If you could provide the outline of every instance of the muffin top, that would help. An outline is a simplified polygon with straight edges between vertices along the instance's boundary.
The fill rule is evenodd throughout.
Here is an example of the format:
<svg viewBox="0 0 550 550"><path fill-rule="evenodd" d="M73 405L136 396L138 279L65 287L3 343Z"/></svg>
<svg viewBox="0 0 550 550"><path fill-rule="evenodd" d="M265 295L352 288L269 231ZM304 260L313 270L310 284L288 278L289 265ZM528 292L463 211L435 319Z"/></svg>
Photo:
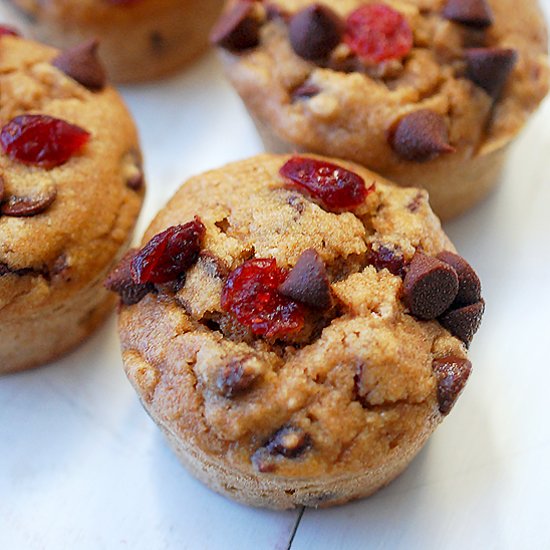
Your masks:
<svg viewBox="0 0 550 550"><path fill-rule="evenodd" d="M323 152L357 161L383 173L398 165L441 160L451 154L464 159L492 152L509 142L545 95L548 88L547 33L543 17L535 0L524 0L519 10L516 0L390 0L383 2L348 0L314 3L308 0L277 0L268 3L233 1L211 36L213 42L225 49L229 77L259 122L268 126L278 136L305 150Z"/></svg>
<svg viewBox="0 0 550 550"><path fill-rule="evenodd" d="M123 245L128 241L143 199L143 179L137 134L132 119L117 92L105 84L102 68L95 56L96 43L90 42L63 54L52 48L11 35L0 33L0 308L4 319L29 314L29 307L38 315L41 307L63 301L67 295L87 286L92 278L102 277Z"/></svg>
<svg viewBox="0 0 550 550"><path fill-rule="evenodd" d="M422 436L450 410L471 369L465 352L483 309L477 275L455 252L428 204L425 190L397 188L370 171L352 164L311 156L262 155L197 176L185 184L154 220L143 239L144 248L130 252L108 279L107 286L121 294L123 303L119 324L125 369L152 416L175 437L243 471L298 477L357 472L382 464L390 453L397 453Z"/></svg>

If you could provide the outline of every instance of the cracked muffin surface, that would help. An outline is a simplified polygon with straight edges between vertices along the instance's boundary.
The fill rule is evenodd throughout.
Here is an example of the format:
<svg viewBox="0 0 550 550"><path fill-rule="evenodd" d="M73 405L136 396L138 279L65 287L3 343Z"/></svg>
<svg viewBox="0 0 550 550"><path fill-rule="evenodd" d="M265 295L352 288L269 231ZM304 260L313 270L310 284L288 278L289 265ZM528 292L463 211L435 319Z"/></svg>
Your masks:
<svg viewBox="0 0 550 550"><path fill-rule="evenodd" d="M219 492L250 504L283 508L299 505L330 505L369 494L396 476L413 457L442 418L440 381L432 365L438 361L467 364L466 346L436 319L420 321L405 304L403 276L410 274L419 250L429 258L454 249L428 205L426 192L415 188L399 188L364 168L336 160L338 178L347 169L361 178L369 192L355 207L335 212L281 175L282 167L291 160L328 162L320 157L263 155L196 176L186 183L155 218L142 241L147 244L132 263L134 279L154 243L158 251L169 229L194 221L204 227L195 263L176 282L157 284L137 299L127 299L120 312L119 326L125 370L147 410L166 434L183 462L194 474ZM238 292L244 265L252 270L268 260L285 274L287 283L305 260L306 284L316 269L323 272L318 278L330 292L330 301L322 306L319 291L309 305L300 304L304 321L296 328L268 332L254 324L263 313L259 302L272 300L267 279L257 284L250 298L254 318L240 317L226 303L229 290ZM283 316L272 321L279 329L289 318ZM277 292L292 295L280 285Z"/></svg>
<svg viewBox="0 0 550 550"><path fill-rule="evenodd" d="M55 66L60 51L17 37L3 35L0 39L0 123L2 127L0 159L0 340L0 371L16 370L38 365L60 355L78 343L102 320L113 305L111 299L102 287L102 280L128 244L143 198L140 150L136 130L130 115L119 96L111 87L99 82L94 90L89 89ZM86 141L63 158L66 136Z"/></svg>
<svg viewBox="0 0 550 550"><path fill-rule="evenodd" d="M237 31L226 24L213 38L221 48L227 75L248 108L269 151L281 153L299 150L345 158L362 164L403 185L415 185L428 189L433 209L442 218L454 217L482 198L497 181L506 148L548 91L547 30L538 3L533 0L523 2L519 13L514 0L477 0L465 3L448 0L416 0L373 2L354 0L314 3L309 0L278 0L267 4L255 3L247 17L258 22L255 37L244 43L235 43ZM374 60L354 51L349 37L352 13L375 5L390 9L410 33L410 49L395 57ZM408 127L409 148L394 142L395 129L406 116L427 110L439 119L437 131L421 121ZM457 20L449 10L455 5L486 6L489 18L487 22ZM311 15L314 6L327 7L340 22L330 24L337 37L330 50L326 51L313 40L319 35L332 36L326 28L331 20L320 8ZM228 14L244 2L228 2Z"/></svg>

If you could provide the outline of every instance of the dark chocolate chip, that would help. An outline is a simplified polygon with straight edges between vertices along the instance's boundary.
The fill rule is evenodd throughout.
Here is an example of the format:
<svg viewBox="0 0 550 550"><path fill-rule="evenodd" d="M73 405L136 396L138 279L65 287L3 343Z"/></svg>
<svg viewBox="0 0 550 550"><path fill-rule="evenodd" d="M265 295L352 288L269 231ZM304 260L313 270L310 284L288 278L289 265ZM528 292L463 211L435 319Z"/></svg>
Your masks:
<svg viewBox="0 0 550 550"><path fill-rule="evenodd" d="M4 180L2 176L0 174L0 205L2 202L4 197L5 187Z"/></svg>
<svg viewBox="0 0 550 550"><path fill-rule="evenodd" d="M258 361L253 357L238 359L233 360L221 368L216 381L216 387L219 394L227 398L231 398L250 389L258 378L258 371L253 366L252 361Z"/></svg>
<svg viewBox="0 0 550 550"><path fill-rule="evenodd" d="M281 456L292 459L297 458L310 448L312 444L311 437L301 429L291 425L288 425L281 428L261 447L252 455L251 460L256 469L262 473L274 471L276 466L272 457Z"/></svg>
<svg viewBox="0 0 550 550"><path fill-rule="evenodd" d="M437 397L439 406L439 410L443 415L447 415L454 405L458 397L465 386L471 372L472 366L470 362L466 359L454 356L450 356L434 360L432 366L434 374L437 380Z"/></svg>
<svg viewBox="0 0 550 550"><path fill-rule="evenodd" d="M465 305L469 305L478 302L481 298L481 282L475 271L467 261L462 257L449 251L444 251L437 255L438 259L453 267L457 273L459 281L459 290L456 298L453 307L457 307Z"/></svg>
<svg viewBox="0 0 550 550"><path fill-rule="evenodd" d="M485 308L485 303L483 299L476 303L448 311L439 318L441 325L451 332L451 334L464 342L466 346L469 346L475 334L479 328Z"/></svg>
<svg viewBox="0 0 550 550"><path fill-rule="evenodd" d="M403 298L412 315L424 320L435 319L446 311L454 301L458 293L459 283L457 274L451 266L437 259L417 251L412 260L403 283Z"/></svg>
<svg viewBox="0 0 550 550"><path fill-rule="evenodd" d="M296 54L307 60L315 60L322 59L328 56L336 46L340 43L344 28L344 24L338 15L329 7L319 4L314 4L301 10L292 17L289 24L289 37L292 47Z"/></svg>
<svg viewBox="0 0 550 550"><path fill-rule="evenodd" d="M104 88L106 84L106 73L104 68L98 57L97 52L99 43L95 38L70 49L66 50L53 60L52 64L63 72L68 76L87 88L93 91L98 91Z"/></svg>
<svg viewBox="0 0 550 550"><path fill-rule="evenodd" d="M390 130L388 138L391 148L402 158L410 161L425 162L434 159L442 154L456 151L449 143L448 130L443 116L429 109L421 109L405 115L398 120Z"/></svg>
<svg viewBox="0 0 550 550"><path fill-rule="evenodd" d="M292 268L284 282L279 286L278 291L283 295L296 301L304 303L312 307L320 309L329 309L332 304L331 289L325 265L317 252L312 249L308 249L301 254L297 261L296 265Z"/></svg>
<svg viewBox="0 0 550 550"><path fill-rule="evenodd" d="M256 16L254 3L243 1L239 2L228 11L222 15L212 30L210 36L211 43L231 51L240 51L255 47L259 44L261 22Z"/></svg>
<svg viewBox="0 0 550 550"><path fill-rule="evenodd" d="M31 217L40 214L49 208L55 200L57 195L55 188L51 188L46 192L33 196L9 196L0 206L0 212L2 215L16 217Z"/></svg>
<svg viewBox="0 0 550 550"><path fill-rule="evenodd" d="M126 182L126 186L131 189L135 191L138 191L142 189L144 185L144 177L143 172L140 171L129 178Z"/></svg>
<svg viewBox="0 0 550 550"><path fill-rule="evenodd" d="M448 0L442 12L443 17L447 19L461 24L478 28L485 28L493 24L493 16L492 11L486 0Z"/></svg>
<svg viewBox="0 0 550 550"><path fill-rule="evenodd" d="M265 446L268 451L274 455L281 455L287 458L296 458L309 448L311 444L311 437L301 429L294 426L285 426L279 430L273 435Z"/></svg>
<svg viewBox="0 0 550 550"><path fill-rule="evenodd" d="M133 249L127 252L116 267L112 271L105 280L104 285L107 289L120 295L122 303L126 305L132 305L137 303L149 293L153 291L154 286L148 283L144 284L137 284L132 280L131 269L131 262L139 250Z"/></svg>
<svg viewBox="0 0 550 550"><path fill-rule="evenodd" d="M467 66L466 71L466 76L478 86L485 90L492 98L497 99L505 85L517 61L517 51L512 49L492 48L473 48L465 51L465 57Z"/></svg>
<svg viewBox="0 0 550 550"><path fill-rule="evenodd" d="M309 99L319 94L321 90L319 87L313 84L304 84L294 89L291 93L291 98L293 102Z"/></svg>
<svg viewBox="0 0 550 550"><path fill-rule="evenodd" d="M166 48L166 41L162 34L158 31L152 31L149 38L150 40L151 48L155 55L159 55L163 54Z"/></svg>

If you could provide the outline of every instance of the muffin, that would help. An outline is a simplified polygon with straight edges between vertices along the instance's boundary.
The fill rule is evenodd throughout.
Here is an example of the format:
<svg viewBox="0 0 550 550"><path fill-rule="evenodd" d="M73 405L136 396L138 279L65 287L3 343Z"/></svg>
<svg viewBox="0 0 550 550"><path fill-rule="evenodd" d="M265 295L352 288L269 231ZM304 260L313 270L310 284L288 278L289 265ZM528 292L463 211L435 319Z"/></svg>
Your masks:
<svg viewBox="0 0 550 550"><path fill-rule="evenodd" d="M206 48L209 30L218 16L222 6L221 0L8 0L16 8L20 25L24 24L27 30L42 41L63 48L72 47L87 39L95 38L100 40L100 53L110 77L117 82L135 82L160 77L175 70L194 58Z"/></svg>
<svg viewBox="0 0 550 550"><path fill-rule="evenodd" d="M547 33L544 18L535 0L522 1L520 10L515 0L409 0L378 2L354 0L314 3L308 0L276 0L268 3L233 1L213 31L211 40L220 47L226 72L252 116L268 151L279 153L305 151L341 157L360 163L400 184L424 187L429 191L432 208L444 220L460 214L482 199L497 183L511 142L548 90Z"/></svg>
<svg viewBox="0 0 550 550"><path fill-rule="evenodd" d="M119 327L124 367L143 404L188 470L212 489L246 504L276 508L332 505L368 495L392 480L406 467L455 402L471 371L466 349L478 327L484 307L478 277L466 261L457 255L429 206L425 190L397 187L362 167L321 157L263 155L194 177L183 186L153 221L143 240L143 249L130 251L106 283L121 296Z"/></svg>
<svg viewBox="0 0 550 550"><path fill-rule="evenodd" d="M131 117L117 92L105 84L103 69L95 56L95 43L90 43L63 53L49 47L8 34L0 27L0 373L34 367L52 360L76 346L94 330L114 306L114 299L102 286L103 280L127 247L143 198L143 179L137 133Z"/></svg>

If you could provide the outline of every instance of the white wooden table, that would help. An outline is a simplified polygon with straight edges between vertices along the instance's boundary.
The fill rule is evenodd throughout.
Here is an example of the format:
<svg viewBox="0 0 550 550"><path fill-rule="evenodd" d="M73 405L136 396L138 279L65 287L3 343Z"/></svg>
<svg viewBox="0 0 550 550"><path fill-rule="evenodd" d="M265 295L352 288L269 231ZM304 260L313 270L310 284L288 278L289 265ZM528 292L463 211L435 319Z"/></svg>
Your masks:
<svg viewBox="0 0 550 550"><path fill-rule="evenodd" d="M388 548L423 549L550 549L548 499L550 492L550 208L550 104L548 100L526 130L513 153L501 188L471 213L445 226L461 253L475 265L482 278L488 307L483 326L471 350L475 372L456 408L404 475L372 498L330 510L312 510L281 513L246 508L214 494L185 473L138 402L122 371L114 318L77 351L46 369L0 378L0 550L93 550L108 549L159 550L163 549L322 550ZM213 55L208 55L186 72L168 81L122 90L140 126L150 188L137 234L141 233L151 218L187 176L261 151L261 145L240 102L224 80ZM550 0L544 5L550 15Z"/></svg>

